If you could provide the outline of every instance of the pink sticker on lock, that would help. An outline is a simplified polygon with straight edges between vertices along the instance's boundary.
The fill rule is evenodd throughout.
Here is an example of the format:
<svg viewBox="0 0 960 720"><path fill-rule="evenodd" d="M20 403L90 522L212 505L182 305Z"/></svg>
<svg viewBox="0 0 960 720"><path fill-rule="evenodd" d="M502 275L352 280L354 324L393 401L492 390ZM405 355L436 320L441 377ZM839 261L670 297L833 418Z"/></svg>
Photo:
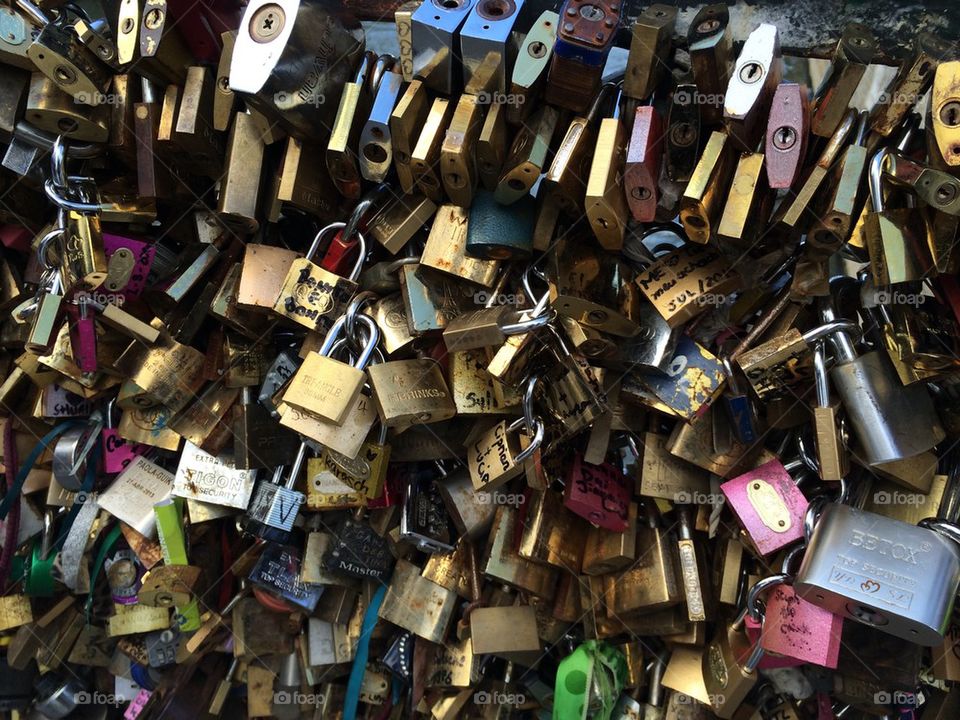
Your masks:
<svg viewBox="0 0 960 720"><path fill-rule="evenodd" d="M104 472L108 474L119 473L134 459L146 450L147 446L137 443L132 443L119 435L117 428L104 428L102 432L103 444L103 450Z"/></svg>
<svg viewBox="0 0 960 720"><path fill-rule="evenodd" d="M843 618L799 597L791 586L781 585L774 588L767 594L763 634L760 640L763 648L766 652L793 658L803 663L817 664L832 669L837 669L843 623Z"/></svg>
<svg viewBox="0 0 960 720"><path fill-rule="evenodd" d="M753 544L759 553L765 556L775 552L803 537L803 520L808 502L780 461L772 460L721 485L721 489L733 511L746 530Z"/></svg>
<svg viewBox="0 0 960 720"><path fill-rule="evenodd" d="M155 247L149 243L107 233L103 233L103 237L105 254L108 260L108 278L100 288L100 292L121 294L126 298L131 299L139 297L146 285L148 275L156 253ZM115 272L110 273L111 263L116 267ZM112 257L119 251L121 251L117 258Z"/></svg>
<svg viewBox="0 0 960 720"><path fill-rule="evenodd" d="M152 692L141 688L138 693L134 698L126 709L124 715L125 720L136 720L143 711L152 695Z"/></svg>

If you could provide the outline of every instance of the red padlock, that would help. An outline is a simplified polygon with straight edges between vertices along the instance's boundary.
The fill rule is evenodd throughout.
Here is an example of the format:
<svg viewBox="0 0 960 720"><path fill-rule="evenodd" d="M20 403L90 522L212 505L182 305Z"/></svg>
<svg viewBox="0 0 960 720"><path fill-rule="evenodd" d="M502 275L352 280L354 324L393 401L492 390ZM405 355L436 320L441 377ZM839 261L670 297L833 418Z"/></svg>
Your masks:
<svg viewBox="0 0 960 720"><path fill-rule="evenodd" d="M595 465L585 462L581 454L577 453L567 476L564 491L564 505L573 512L588 520L593 525L615 532L625 532L628 527L628 516L630 496L630 481L620 470L610 463Z"/></svg>

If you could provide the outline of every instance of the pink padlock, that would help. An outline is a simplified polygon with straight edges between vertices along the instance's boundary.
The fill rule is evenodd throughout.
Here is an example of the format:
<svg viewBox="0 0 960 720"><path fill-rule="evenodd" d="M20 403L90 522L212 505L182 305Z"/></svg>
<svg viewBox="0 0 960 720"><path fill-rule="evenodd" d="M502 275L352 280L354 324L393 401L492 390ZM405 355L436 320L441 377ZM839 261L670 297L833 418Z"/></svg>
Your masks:
<svg viewBox="0 0 960 720"><path fill-rule="evenodd" d="M767 593L764 630L759 642L768 655L772 653L804 663L816 664L832 669L837 669L843 623L843 618L799 597L790 585L779 585Z"/></svg>
<svg viewBox="0 0 960 720"><path fill-rule="evenodd" d="M794 658L778 655L772 655L766 652L766 648L764 648L765 652L757 667L764 670L800 666L804 662ZM769 631L765 624L767 620L761 621L755 619L748 614L744 621L744 629L751 646L756 644L761 641L763 635ZM763 632L760 631L763 626Z"/></svg>
<svg viewBox="0 0 960 720"><path fill-rule="evenodd" d="M108 262L108 276L99 291L109 293L119 293L130 300L139 297L146 285L148 276L156 253L155 246L149 243L103 232L104 249Z"/></svg>
<svg viewBox="0 0 960 720"><path fill-rule="evenodd" d="M111 399L107 406L105 416L105 425L102 431L103 444L102 449L104 468L106 474L120 473L133 460L148 449L148 446L137 443L132 443L119 435L114 419L114 411L115 399Z"/></svg>
<svg viewBox="0 0 960 720"><path fill-rule="evenodd" d="M629 479L617 468L609 463L596 465L585 462L581 455L577 453L567 476L564 491L564 505L573 512L588 520L593 525L615 532L625 532L628 527L628 514L630 498Z"/></svg>
<svg viewBox="0 0 960 720"><path fill-rule="evenodd" d="M766 556L779 550L803 537L803 521L808 502L780 461L772 460L755 469L728 481L720 486L731 508L747 532L752 543L759 554Z"/></svg>
<svg viewBox="0 0 960 720"><path fill-rule="evenodd" d="M71 302L66 305L71 352L74 362L83 373L94 373L98 370L97 357L97 336L95 320L95 311L88 301L88 296L84 293L77 295L77 302Z"/></svg>

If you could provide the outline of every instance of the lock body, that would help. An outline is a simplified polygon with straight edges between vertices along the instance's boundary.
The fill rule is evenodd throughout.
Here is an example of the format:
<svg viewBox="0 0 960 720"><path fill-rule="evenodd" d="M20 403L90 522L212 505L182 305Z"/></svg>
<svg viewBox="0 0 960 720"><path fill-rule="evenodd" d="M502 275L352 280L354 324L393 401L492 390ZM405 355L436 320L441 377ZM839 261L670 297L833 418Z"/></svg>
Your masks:
<svg viewBox="0 0 960 720"><path fill-rule="evenodd" d="M829 505L818 521L794 585L797 594L802 598L836 613L917 644L930 646L941 643L952 614L955 597L960 580L960 552L955 544L935 532L843 505Z"/></svg>

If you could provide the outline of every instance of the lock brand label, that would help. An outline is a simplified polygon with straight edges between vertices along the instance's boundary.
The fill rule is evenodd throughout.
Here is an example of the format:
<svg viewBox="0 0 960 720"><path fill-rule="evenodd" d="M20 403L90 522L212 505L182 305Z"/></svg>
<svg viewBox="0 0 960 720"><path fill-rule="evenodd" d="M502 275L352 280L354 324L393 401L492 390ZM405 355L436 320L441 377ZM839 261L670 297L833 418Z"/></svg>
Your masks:
<svg viewBox="0 0 960 720"><path fill-rule="evenodd" d="M688 608L688 616L691 621L706 620L705 611L700 583L695 552L692 540L680 540L678 545L679 549L680 565Z"/></svg>
<svg viewBox="0 0 960 720"><path fill-rule="evenodd" d="M917 558L918 554L930 552L931 548L929 543L923 542L914 547L906 544L885 539L877 535L853 529L848 542L851 546L862 548L868 551L875 552L879 555L891 557L909 564L920 565Z"/></svg>
<svg viewBox="0 0 960 720"><path fill-rule="evenodd" d="M905 610L910 608L914 597L913 593L891 584L878 582L875 578L880 577L890 581L914 585L916 582L904 576L888 572L874 566L866 565L863 570L871 572L872 578L835 565L831 570L830 577L830 583L858 593L869 598L872 603L877 604L882 603L887 605L901 608Z"/></svg>
<svg viewBox="0 0 960 720"><path fill-rule="evenodd" d="M247 507L253 487L255 470L236 470L232 455L212 456L187 440L174 479L173 494L216 504L243 509Z"/></svg>
<svg viewBox="0 0 960 720"><path fill-rule="evenodd" d="M725 688L729 681L729 673L728 668L724 659L722 649L719 643L715 642L710 644L707 652L708 666L712 677L721 688Z"/></svg>

